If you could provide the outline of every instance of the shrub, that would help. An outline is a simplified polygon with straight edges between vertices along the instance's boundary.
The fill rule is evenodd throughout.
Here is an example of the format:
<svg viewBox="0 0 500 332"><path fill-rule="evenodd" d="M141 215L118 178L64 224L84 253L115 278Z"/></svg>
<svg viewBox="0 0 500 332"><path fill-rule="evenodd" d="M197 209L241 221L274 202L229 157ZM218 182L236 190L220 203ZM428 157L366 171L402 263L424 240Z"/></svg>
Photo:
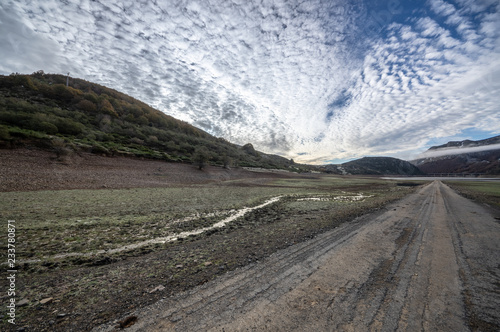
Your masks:
<svg viewBox="0 0 500 332"><path fill-rule="evenodd" d="M59 138L55 138L51 140L51 144L53 148L56 153L58 159L60 159L70 154L71 150L67 147L66 143L63 139Z"/></svg>
<svg viewBox="0 0 500 332"><path fill-rule="evenodd" d="M50 122L43 121L35 124L35 125L31 128L35 130L44 132L50 135L53 135L58 133L58 127Z"/></svg>
<svg viewBox="0 0 500 332"><path fill-rule="evenodd" d="M33 83L32 79L30 76L26 75L15 74L11 74L8 78L6 77L2 85L6 84L5 85L6 87L10 87L10 85L15 86L21 86L30 90L37 90L37 89Z"/></svg>
<svg viewBox="0 0 500 332"><path fill-rule="evenodd" d="M141 139L136 137L134 137L130 139L130 141L132 144L143 145L144 145L144 140Z"/></svg>
<svg viewBox="0 0 500 332"><path fill-rule="evenodd" d="M9 131L7 127L5 126L0 125L0 140L8 140L10 137Z"/></svg>
<svg viewBox="0 0 500 332"><path fill-rule="evenodd" d="M19 114L14 112L10 112L6 111L8 112L1 112L0 115L0 121L13 125L15 125L22 126L22 125L26 120L30 118L27 114Z"/></svg>
<svg viewBox="0 0 500 332"><path fill-rule="evenodd" d="M148 125L149 123L148 119L144 116L141 116L136 119L135 120L136 123L140 125Z"/></svg>
<svg viewBox="0 0 500 332"><path fill-rule="evenodd" d="M109 154L109 150L108 150L104 147L100 145L93 145L92 148L91 152L95 154L102 154L107 155Z"/></svg>
<svg viewBox="0 0 500 332"><path fill-rule="evenodd" d="M98 102L98 99L95 93L93 92L89 92L91 93L85 93L83 97L87 100L95 104L99 103Z"/></svg>
<svg viewBox="0 0 500 332"><path fill-rule="evenodd" d="M43 93L54 99L59 100L64 102L68 102L72 100L74 98L82 95L82 91L69 87L67 87L63 84L56 84L52 86L44 89Z"/></svg>
<svg viewBox="0 0 500 332"><path fill-rule="evenodd" d="M108 114L114 117L118 117L118 115L115 110L111 103L107 99L103 99L99 104L99 110L103 113Z"/></svg>
<svg viewBox="0 0 500 332"><path fill-rule="evenodd" d="M151 144L155 145L159 143L159 140L157 136L151 135L150 135L147 140L148 143Z"/></svg>
<svg viewBox="0 0 500 332"><path fill-rule="evenodd" d="M27 101L16 98L7 98L6 101L6 109L18 112L22 112L33 113L37 111L37 107Z"/></svg>
<svg viewBox="0 0 500 332"><path fill-rule="evenodd" d="M70 119L69 119L60 118L55 120L55 125L57 126L58 130L61 134L72 135L77 135L82 133L83 131L83 126L80 124Z"/></svg>
<svg viewBox="0 0 500 332"><path fill-rule="evenodd" d="M97 105L91 101L89 100L83 99L85 100L82 100L78 103L75 106L79 109L85 112L91 113L96 112L97 108Z"/></svg>

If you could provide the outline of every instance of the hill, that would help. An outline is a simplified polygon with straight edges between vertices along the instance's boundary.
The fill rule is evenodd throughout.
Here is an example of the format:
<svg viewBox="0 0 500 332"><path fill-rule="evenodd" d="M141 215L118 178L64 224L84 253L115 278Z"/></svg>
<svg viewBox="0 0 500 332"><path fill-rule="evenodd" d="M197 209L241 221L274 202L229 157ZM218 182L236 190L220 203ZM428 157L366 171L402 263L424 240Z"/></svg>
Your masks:
<svg viewBox="0 0 500 332"><path fill-rule="evenodd" d="M9 76L0 76L0 147L11 148L26 146L35 146L56 153L58 158L82 151L108 156L127 156L142 157L177 162L194 162L202 166L206 164L225 166L242 166L298 170L302 167L285 158L256 151L250 143L243 146L233 144L221 138L217 138L198 128L167 115L132 97L104 86L79 79L39 71L30 75L13 74Z"/></svg>
<svg viewBox="0 0 500 332"><path fill-rule="evenodd" d="M420 175L424 174L423 172L409 162L395 158L387 157L365 157L360 159L344 163L340 165L330 165L324 166L324 171L331 173L338 174L365 175Z"/></svg>
<svg viewBox="0 0 500 332"><path fill-rule="evenodd" d="M429 173L475 174L486 174L491 175L496 174L500 174L500 135L487 139L475 141L470 140L458 141L452 141L442 145L429 148L421 157L411 162L424 172Z"/></svg>

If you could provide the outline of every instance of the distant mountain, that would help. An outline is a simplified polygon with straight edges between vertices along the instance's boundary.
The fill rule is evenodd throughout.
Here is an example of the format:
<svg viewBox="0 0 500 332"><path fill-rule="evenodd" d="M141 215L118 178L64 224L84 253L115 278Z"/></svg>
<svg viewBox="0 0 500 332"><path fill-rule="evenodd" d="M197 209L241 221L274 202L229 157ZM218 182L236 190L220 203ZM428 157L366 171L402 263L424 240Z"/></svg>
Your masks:
<svg viewBox="0 0 500 332"><path fill-rule="evenodd" d="M469 140L449 142L443 145L431 147L417 159L411 162L424 172L429 173L477 174L500 174L500 135L487 139L475 141Z"/></svg>
<svg viewBox="0 0 500 332"><path fill-rule="evenodd" d="M30 145L52 151L60 157L83 151L110 156L130 156L159 159L167 161L205 163L224 166L241 166L298 170L305 167L285 158L256 151L250 143L240 146L213 136L202 130L165 114L125 94L98 84L79 79L39 71L30 75L13 74L9 76L0 76L0 148L13 148Z"/></svg>
<svg viewBox="0 0 500 332"><path fill-rule="evenodd" d="M476 147L480 147L489 146L497 144L500 144L500 135L494 137L476 141L469 140L457 141L451 141L445 144L429 148L429 151L442 151L446 150L450 148L457 148L462 149Z"/></svg>
<svg viewBox="0 0 500 332"><path fill-rule="evenodd" d="M330 173L339 174L366 175L423 175L424 173L412 164L406 161L390 157L365 157L360 159L344 163L340 165L329 165L323 166L323 170Z"/></svg>

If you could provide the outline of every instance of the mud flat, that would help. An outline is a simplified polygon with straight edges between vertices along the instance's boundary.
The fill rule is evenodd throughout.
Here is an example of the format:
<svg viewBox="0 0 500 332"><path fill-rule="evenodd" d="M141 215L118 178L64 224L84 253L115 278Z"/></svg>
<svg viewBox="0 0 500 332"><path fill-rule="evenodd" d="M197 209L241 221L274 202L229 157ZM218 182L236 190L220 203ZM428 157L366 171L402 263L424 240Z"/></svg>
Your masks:
<svg viewBox="0 0 500 332"><path fill-rule="evenodd" d="M366 215L300 244L277 252L261 262L238 269L220 278L189 291L160 301L150 306L130 313L139 319L130 331L189 331L193 330L222 331L268 330L277 331L335 330L344 331L379 330L499 331L500 326L500 293L497 288L500 281L500 224L481 206L458 195L439 181L435 181L390 207L387 211ZM112 331L112 324L98 327L93 331Z"/></svg>
<svg viewBox="0 0 500 332"><path fill-rule="evenodd" d="M146 174L138 178L119 176L137 174L142 169L134 169L135 160L126 160L124 165L114 164L115 172L109 163L100 174L96 165L89 183L96 183L110 172L122 181L109 188L91 186L77 189L86 177L81 174L71 182L62 181L78 170L75 166L59 165L54 167L69 168L57 183L52 176L40 173L39 184L53 185L41 190L31 186L27 191L9 190L0 193L0 217L4 220L16 220L17 259L16 300L23 305L18 307L15 328L3 322L1 329L20 328L39 331L87 331L106 322L119 322L130 313L204 284L239 269L245 269L286 248L293 248L325 232L350 223L358 216L383 209L387 203L402 198L416 188L399 186L393 181L365 178L288 174L246 173L240 177L238 169L228 177L214 177L220 170L199 171L189 165L181 165L186 170L186 184L167 182L177 173ZM25 178L11 177L10 189L22 188ZM17 171L35 176L35 167ZM162 165L166 169L180 165ZM141 315L135 324L144 320ZM98 163L110 161L99 159Z"/></svg>

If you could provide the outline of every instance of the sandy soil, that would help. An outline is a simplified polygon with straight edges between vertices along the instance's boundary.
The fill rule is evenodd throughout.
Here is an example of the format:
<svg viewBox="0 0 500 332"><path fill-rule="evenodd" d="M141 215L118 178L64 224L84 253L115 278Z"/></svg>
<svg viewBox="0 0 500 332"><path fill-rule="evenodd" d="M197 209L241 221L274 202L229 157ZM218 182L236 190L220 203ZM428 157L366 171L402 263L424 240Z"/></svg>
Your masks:
<svg viewBox="0 0 500 332"><path fill-rule="evenodd" d="M134 331L386 331L498 331L500 327L500 292L498 288L500 280L500 224L481 206L458 195L437 180L382 212L364 216L305 242L277 252L263 261L236 270L203 285L130 313L137 321L127 330ZM116 327L117 321L97 327L93 331L111 331Z"/></svg>
<svg viewBox="0 0 500 332"><path fill-rule="evenodd" d="M201 171L192 165L135 158L119 157L106 157L88 153L73 154L61 160L56 158L56 154L47 151L35 149L0 149L0 192L19 191L76 189L96 189L105 188L110 189L123 188L164 187L225 181L235 179L259 179L288 177L297 175L285 173L258 173L238 168L227 169L209 166Z"/></svg>

